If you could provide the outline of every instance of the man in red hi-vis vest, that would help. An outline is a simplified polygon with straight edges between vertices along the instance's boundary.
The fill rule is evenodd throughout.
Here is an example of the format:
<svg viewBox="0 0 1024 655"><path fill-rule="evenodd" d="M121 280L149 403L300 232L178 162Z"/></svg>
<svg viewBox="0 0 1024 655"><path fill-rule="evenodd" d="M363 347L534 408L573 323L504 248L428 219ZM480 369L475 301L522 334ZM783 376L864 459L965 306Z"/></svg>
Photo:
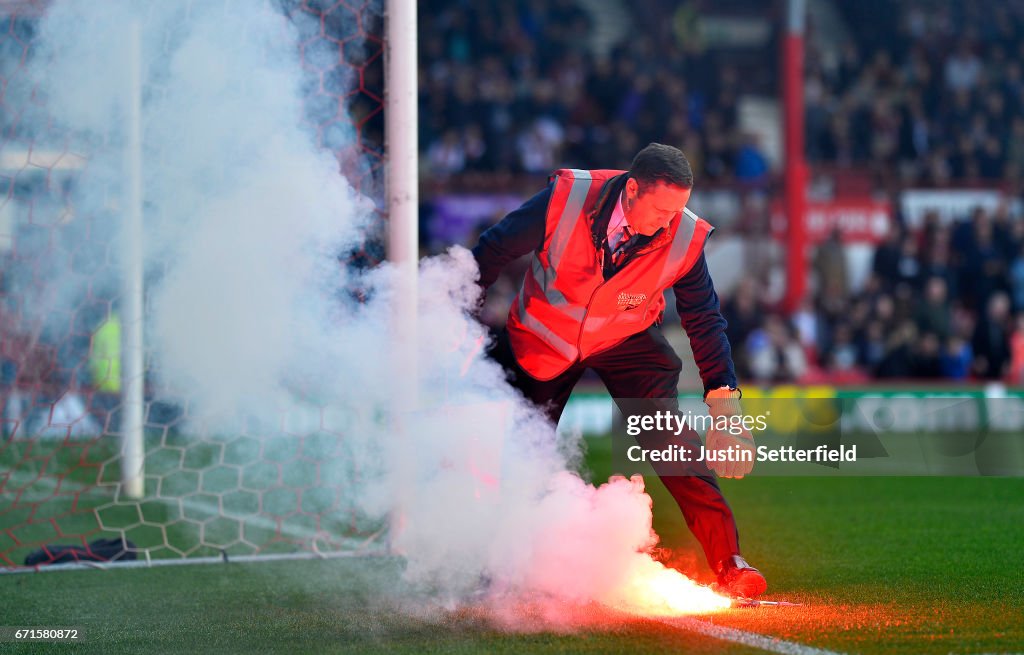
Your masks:
<svg viewBox="0 0 1024 655"><path fill-rule="evenodd" d="M716 418L737 412L738 390L726 328L702 249L713 228L686 208L694 180L689 162L678 148L652 143L637 154L628 170L556 170L546 188L481 235L473 253L479 265L481 287L488 288L508 263L532 251L532 261L510 310L507 323L490 354L504 366L513 385L557 423L572 390L586 369L595 370L625 415L636 415L638 406L629 399L643 399L643 411L678 411L678 383L682 362L660 331L665 289L671 288L705 388L705 400ZM752 469L752 461L719 461L682 471L655 464L655 469L678 504L718 578L720 588L737 596L754 597L766 591L765 577L741 557L735 520L714 476L741 477ZM709 430L706 449L725 452L754 449L751 434ZM645 447L681 440L670 435L645 435ZM699 453L700 438L691 428L680 439Z"/></svg>

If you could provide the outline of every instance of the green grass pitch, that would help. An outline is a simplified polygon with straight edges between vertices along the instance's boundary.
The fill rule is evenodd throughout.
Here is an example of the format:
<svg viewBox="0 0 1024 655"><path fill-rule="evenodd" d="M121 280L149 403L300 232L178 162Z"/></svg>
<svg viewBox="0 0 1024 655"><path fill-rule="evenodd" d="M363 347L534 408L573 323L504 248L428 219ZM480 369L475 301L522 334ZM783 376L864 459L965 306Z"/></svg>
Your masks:
<svg viewBox="0 0 1024 655"><path fill-rule="evenodd" d="M1024 651L1024 595L1019 562L1024 535L1024 480L1002 478L754 478L722 484L738 518L745 555L769 576L769 597L801 602L803 606L728 610L713 617L715 623L820 648L857 653L998 653ZM0 575L1 625L76 625L86 629L86 644L0 644L3 653L584 653L731 653L764 652L648 621L583 607L579 628L511 633L498 629L486 616L464 611L425 616L398 605L403 592L399 561L374 558ZM655 500L655 525L671 561L704 582L711 581L677 510L659 482L651 481L648 488ZM610 475L608 439L590 441L586 463L593 481Z"/></svg>

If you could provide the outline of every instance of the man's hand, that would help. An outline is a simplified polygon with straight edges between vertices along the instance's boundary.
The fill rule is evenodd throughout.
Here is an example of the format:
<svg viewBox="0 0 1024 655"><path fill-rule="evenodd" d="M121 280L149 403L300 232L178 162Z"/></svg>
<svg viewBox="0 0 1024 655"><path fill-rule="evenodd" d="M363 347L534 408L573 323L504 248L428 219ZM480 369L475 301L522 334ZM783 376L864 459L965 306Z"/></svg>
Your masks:
<svg viewBox="0 0 1024 655"><path fill-rule="evenodd" d="M707 432L706 450L717 454L718 459L723 461L709 461L707 465L721 477L730 478L741 478L745 475L750 473L753 467L754 449L753 439L748 430L737 436L726 431L712 429ZM709 453L709 457L716 455Z"/></svg>
<svg viewBox="0 0 1024 655"><path fill-rule="evenodd" d="M705 448L709 455L709 459L713 458L717 461L709 461L707 466L721 477L732 478L741 478L752 471L755 452L753 436L741 423L742 414L739 403L740 390L724 387L709 391L705 399L714 424L707 432Z"/></svg>

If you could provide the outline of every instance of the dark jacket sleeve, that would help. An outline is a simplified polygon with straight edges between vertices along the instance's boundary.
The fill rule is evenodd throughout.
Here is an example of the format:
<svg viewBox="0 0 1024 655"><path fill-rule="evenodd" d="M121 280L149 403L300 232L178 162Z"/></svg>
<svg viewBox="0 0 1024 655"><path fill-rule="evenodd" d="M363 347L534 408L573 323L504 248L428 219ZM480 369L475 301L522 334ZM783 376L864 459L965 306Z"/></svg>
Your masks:
<svg viewBox="0 0 1024 655"><path fill-rule="evenodd" d="M688 335L695 360L701 376L705 392L724 386L737 387L737 382L729 342L725 332L727 324L720 311L719 300L709 273L703 252L694 267L674 284L673 289L682 326Z"/></svg>
<svg viewBox="0 0 1024 655"><path fill-rule="evenodd" d="M480 285L484 290L492 285L506 265L522 256L542 247L545 236L545 217L553 186L549 185L499 222L485 231L472 251L480 270Z"/></svg>

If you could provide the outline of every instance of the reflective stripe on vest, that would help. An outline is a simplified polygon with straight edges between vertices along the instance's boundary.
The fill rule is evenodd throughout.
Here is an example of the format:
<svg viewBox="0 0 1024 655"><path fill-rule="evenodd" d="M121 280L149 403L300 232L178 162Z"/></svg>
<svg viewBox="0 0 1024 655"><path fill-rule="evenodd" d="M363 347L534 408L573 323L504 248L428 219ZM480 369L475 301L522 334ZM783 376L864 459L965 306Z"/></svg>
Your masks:
<svg viewBox="0 0 1024 655"><path fill-rule="evenodd" d="M585 307L571 305L555 285L557 277L557 271L553 268L545 268L535 252L531 261L530 272L538 284L544 291L549 303L569 316L581 321L585 312Z"/></svg>
<svg viewBox="0 0 1024 655"><path fill-rule="evenodd" d="M703 238L693 239L698 227L702 224L711 227L687 208L684 208L679 228L670 247L671 249L659 281L659 287L665 288L675 282L674 276L681 267L688 271L696 261L696 256L702 250L706 238L705 234L698 235ZM688 257L692 258L692 262L686 262ZM705 230L708 234L711 230Z"/></svg>
<svg viewBox="0 0 1024 655"><path fill-rule="evenodd" d="M523 326L529 329L535 334L540 337L551 347L558 352L570 362L576 359L578 352L576 346L566 341L556 334L532 315L525 310L524 292L520 290L519 297L519 308L518 316Z"/></svg>
<svg viewBox="0 0 1024 655"><path fill-rule="evenodd" d="M583 212L584 205L592 184L592 176L590 172L585 170L572 169L574 180L564 207L559 219L548 250L548 256L552 272L556 271L569 239L575 227Z"/></svg>
<svg viewBox="0 0 1024 655"><path fill-rule="evenodd" d="M593 181L590 170L570 169L574 179L565 204L560 215L547 252L550 266L545 267L536 251L532 256L531 267L527 274L532 274L536 283L543 291L550 305L559 309L576 320L582 320L586 308L578 306L571 306L556 286L558 265L574 230L583 213L583 209ZM520 302L521 318L526 316L524 305L525 282L520 292Z"/></svg>

